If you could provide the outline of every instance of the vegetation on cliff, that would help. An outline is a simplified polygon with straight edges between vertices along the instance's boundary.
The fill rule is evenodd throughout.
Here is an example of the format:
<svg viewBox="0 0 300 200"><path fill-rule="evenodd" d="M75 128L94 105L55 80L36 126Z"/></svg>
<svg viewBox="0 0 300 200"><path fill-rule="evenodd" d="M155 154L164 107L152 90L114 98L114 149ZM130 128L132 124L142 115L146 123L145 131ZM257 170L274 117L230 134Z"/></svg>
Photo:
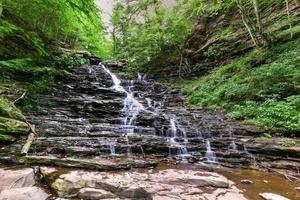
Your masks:
<svg viewBox="0 0 300 200"><path fill-rule="evenodd" d="M0 142L11 142L15 140L17 135L29 133L29 128L23 115L14 105L12 101L24 94L26 98L24 109L32 110L31 97L34 94L47 91L54 85L54 77L57 72L80 65L87 62L87 60L74 55L73 50L86 50L104 58L108 58L110 50L109 40L106 37L100 15L100 11L95 4L93 0L68 0L64 1L54 0L36 0L32 1L22 0L1 0L0 3L0 107Z"/></svg>
<svg viewBox="0 0 300 200"><path fill-rule="evenodd" d="M95 54L104 58L108 58L110 49L108 40L105 35L103 26L100 15L100 11L92 0L85 1L79 0L68 0L64 1L52 0L48 1L40 0L31 1L19 0L6 0L0 5L3 10L0 22L0 73L2 77L1 82L10 82L21 81L29 92L42 91L46 89L47 86L51 86L53 75L57 70L82 64L86 60L81 60L74 56L70 50L87 50Z"/></svg>
<svg viewBox="0 0 300 200"><path fill-rule="evenodd" d="M171 76L182 78L179 85L182 89L183 94L188 95L188 103L204 108L210 108L216 110L224 109L230 112L230 116L235 119L244 120L248 123L273 128L279 128L277 134L282 135L299 136L300 127L299 90L300 70L299 61L300 5L298 0L291 1L269 0L258 1L254 0L208 1L191 0L185 1L177 1L177 5L171 8L165 8L161 1L144 0L139 2L134 1L129 5L120 3L116 5L113 18L114 32L114 53L116 57L127 59L132 66L138 66L139 69L159 77Z"/></svg>

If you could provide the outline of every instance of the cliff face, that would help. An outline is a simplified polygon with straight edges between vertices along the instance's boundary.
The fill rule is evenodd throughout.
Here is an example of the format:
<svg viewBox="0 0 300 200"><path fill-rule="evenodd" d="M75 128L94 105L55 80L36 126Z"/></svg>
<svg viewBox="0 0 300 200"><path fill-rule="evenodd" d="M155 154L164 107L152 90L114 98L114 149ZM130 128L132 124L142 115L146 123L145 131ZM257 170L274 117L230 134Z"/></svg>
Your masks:
<svg viewBox="0 0 300 200"><path fill-rule="evenodd" d="M217 67L228 63L233 59L238 57L247 52L255 47L246 28L243 23L241 16L238 10L234 10L229 14L222 14L212 17L199 19L192 32L183 45L183 52L176 52L168 50L163 50L165 55L167 54L171 56L167 60L163 57L159 57L152 63L158 63L164 65L178 65L177 71L174 71L174 68L163 68L166 70L166 74L170 74L169 70L173 70L172 74L181 76L202 75ZM290 38L290 31L292 31L294 38L299 36L300 6L296 1L290 2L289 9L292 28L291 30L288 20L285 1L281 2L278 2L271 6L261 9L261 19L264 33L269 38L271 47L276 42L284 41Z"/></svg>

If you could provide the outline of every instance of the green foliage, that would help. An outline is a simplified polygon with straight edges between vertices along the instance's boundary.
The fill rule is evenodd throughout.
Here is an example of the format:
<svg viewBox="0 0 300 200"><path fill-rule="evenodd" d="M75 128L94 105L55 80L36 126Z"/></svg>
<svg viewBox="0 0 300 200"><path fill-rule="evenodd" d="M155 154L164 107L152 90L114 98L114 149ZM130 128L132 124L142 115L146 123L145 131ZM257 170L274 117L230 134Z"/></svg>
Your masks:
<svg viewBox="0 0 300 200"><path fill-rule="evenodd" d="M299 91L300 83L300 38L293 41L277 45L270 49L256 49L249 53L214 71L207 76L192 81L182 90L183 94L187 94L189 103L201 107L208 107L214 109L228 109L232 118L244 120L248 123L270 127L280 127L290 131L291 134L297 134L300 130L300 95Z"/></svg>
<svg viewBox="0 0 300 200"><path fill-rule="evenodd" d="M291 131L293 134L300 130L300 110L294 103L289 101L289 98L285 99L286 100L268 99L261 103L256 102L252 101L248 101L243 105L238 105L234 106L230 115L234 119L245 120L248 124L252 124L261 126L272 127L272 128L277 127L281 127ZM293 98L297 98L297 101L300 101L300 95L296 96L290 96Z"/></svg>
<svg viewBox="0 0 300 200"><path fill-rule="evenodd" d="M53 76L45 75L47 76L42 76L35 79L34 82L33 82L26 87L28 88L26 88L29 95L40 93L46 92L50 90L53 85L54 87L54 78Z"/></svg>
<svg viewBox="0 0 300 200"><path fill-rule="evenodd" d="M17 31L18 30L18 26L17 28L14 24L7 22L9 21L4 20L0 20L0 39L1 39Z"/></svg>
<svg viewBox="0 0 300 200"><path fill-rule="evenodd" d="M63 44L76 49L87 49L105 58L109 57L109 43L104 33L104 28L101 19L99 10L93 0L46 0L36 0L32 1L22 0L6 0L4 3L4 19L8 19L11 23L1 22L4 30L0 29L0 38L7 36L11 36L13 31L16 31L17 27L24 32L33 32L38 36L33 38L28 37L27 40L31 39L35 46L42 47L44 42L51 43L55 45L59 45ZM41 47L39 50L41 54L46 54Z"/></svg>
<svg viewBox="0 0 300 200"><path fill-rule="evenodd" d="M144 65L148 63L158 55L168 49L172 49L178 51L181 45L187 37L192 28L192 22L183 16L179 5L171 9L167 9L163 7L160 1L150 0L143 0L127 5L119 2L115 7L112 18L114 46L114 54L115 58L124 58L128 60L132 66Z"/></svg>

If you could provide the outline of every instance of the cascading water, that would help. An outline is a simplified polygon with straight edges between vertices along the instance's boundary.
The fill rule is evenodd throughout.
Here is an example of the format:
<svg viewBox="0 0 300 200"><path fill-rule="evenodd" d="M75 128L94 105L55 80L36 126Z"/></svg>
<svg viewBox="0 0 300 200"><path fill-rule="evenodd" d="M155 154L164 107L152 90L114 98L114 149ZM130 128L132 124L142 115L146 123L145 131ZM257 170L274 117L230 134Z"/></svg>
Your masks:
<svg viewBox="0 0 300 200"><path fill-rule="evenodd" d="M112 155L115 155L116 154L115 147L115 142L110 142L109 141L108 146L110 150L110 154Z"/></svg>
<svg viewBox="0 0 300 200"><path fill-rule="evenodd" d="M212 151L210 142L207 138L206 143L206 149L205 156L206 162L211 163L217 163L217 159L214 151Z"/></svg>
<svg viewBox="0 0 300 200"><path fill-rule="evenodd" d="M146 74L142 74L138 72L138 80L145 82L146 82L147 76Z"/></svg>
<svg viewBox="0 0 300 200"><path fill-rule="evenodd" d="M237 147L236 143L232 140L230 144L229 143L229 148L228 149L232 151L237 151Z"/></svg>
<svg viewBox="0 0 300 200"><path fill-rule="evenodd" d="M250 159L251 164L256 165L257 164L255 156L248 151L248 149L244 143L244 150L246 154Z"/></svg>
<svg viewBox="0 0 300 200"><path fill-rule="evenodd" d="M171 117L173 118L170 118L170 125L171 129L170 134L170 143L169 154L170 158L174 153L172 150L172 149L176 149L176 156L180 157L183 160L181 161L186 161L186 157L190 156L188 153L186 146L187 142L188 143L186 134L183 130L184 140L184 144L182 145L178 142L176 141L178 129L176 124L176 120L175 117Z"/></svg>
<svg viewBox="0 0 300 200"><path fill-rule="evenodd" d="M133 93L132 92L133 85L133 81L129 81L128 87L129 92L126 92L127 95L124 101L124 106L122 110L125 114L125 117L123 123L123 128L127 136L133 134L134 130L134 122L140 111L144 110L144 109L143 105L138 102L134 97Z"/></svg>
<svg viewBox="0 0 300 200"><path fill-rule="evenodd" d="M123 102L124 106L122 110L125 115L124 120L123 118L122 130L124 131L126 139L127 145L127 153L131 155L131 145L129 144L129 140L128 136L133 134L134 132L134 122L139 113L144 109L143 105L136 100L138 99L135 99L132 91L134 82L133 81L133 80L128 82L128 91L126 91L124 87L121 84L121 80L101 63L99 65L110 75L112 79L114 84L112 88L120 92L126 93L126 97Z"/></svg>
<svg viewBox="0 0 300 200"><path fill-rule="evenodd" d="M236 145L234 136L233 132L233 128L230 126L228 127L229 139L231 140L231 144L230 142L228 149L233 151L237 151L237 145Z"/></svg>

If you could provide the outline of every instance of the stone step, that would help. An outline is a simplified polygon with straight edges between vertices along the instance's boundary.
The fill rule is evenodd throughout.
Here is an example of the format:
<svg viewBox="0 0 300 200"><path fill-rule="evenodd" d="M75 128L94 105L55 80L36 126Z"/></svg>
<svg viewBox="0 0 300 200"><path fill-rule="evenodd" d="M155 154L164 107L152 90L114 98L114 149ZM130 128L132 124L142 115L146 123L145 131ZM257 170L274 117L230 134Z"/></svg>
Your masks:
<svg viewBox="0 0 300 200"><path fill-rule="evenodd" d="M55 166L66 167L77 168L90 169L102 171L109 171L126 169L139 168L146 168L153 167L157 166L157 162L153 160L141 160L129 158L122 159L116 160L99 158L99 159L94 158L90 159L65 158L61 158L53 156L23 156L25 157L20 157L18 160L18 164L35 165L39 164L40 165Z"/></svg>

